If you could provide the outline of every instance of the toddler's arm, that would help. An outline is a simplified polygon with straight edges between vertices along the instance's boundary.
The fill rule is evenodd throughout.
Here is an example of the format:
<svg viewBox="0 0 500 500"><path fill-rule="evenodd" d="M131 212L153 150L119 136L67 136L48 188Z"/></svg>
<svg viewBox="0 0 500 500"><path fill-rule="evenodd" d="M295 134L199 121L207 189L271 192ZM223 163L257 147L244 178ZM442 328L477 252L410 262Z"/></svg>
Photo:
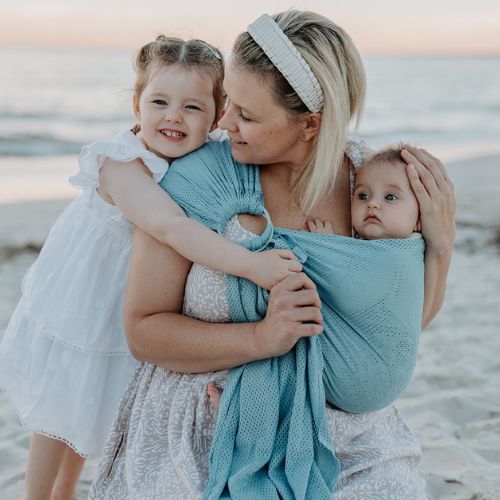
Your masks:
<svg viewBox="0 0 500 500"><path fill-rule="evenodd" d="M107 159L101 169L99 190L102 195L109 196L122 211L127 219L162 243L168 244L187 259L223 272L249 279L261 287L269 289L293 272L301 272L301 264L295 260L293 253L287 250L274 250L258 253L252 252L222 237L197 221L187 218L182 210L161 187L151 180L150 172L140 160L124 163Z"/></svg>

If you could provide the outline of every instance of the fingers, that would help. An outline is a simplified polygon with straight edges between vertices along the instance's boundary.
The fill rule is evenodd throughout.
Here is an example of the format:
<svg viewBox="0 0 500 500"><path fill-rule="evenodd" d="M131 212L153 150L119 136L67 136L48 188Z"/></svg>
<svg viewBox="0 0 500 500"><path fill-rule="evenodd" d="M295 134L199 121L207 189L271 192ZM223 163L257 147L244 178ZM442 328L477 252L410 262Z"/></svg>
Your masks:
<svg viewBox="0 0 500 500"><path fill-rule="evenodd" d="M273 291L276 290L282 290L292 292L297 291L303 289L307 289L316 291L316 287L314 283L307 275L302 272L299 272L288 276L279 283L273 287Z"/></svg>
<svg viewBox="0 0 500 500"><path fill-rule="evenodd" d="M303 323L297 325L296 329L296 333L297 337L306 337L317 336L323 332L323 326L315 323Z"/></svg>
<svg viewBox="0 0 500 500"><path fill-rule="evenodd" d="M414 165L418 171L427 187L432 188L430 177L425 175L425 171L430 173L437 187L442 191L447 189L451 183L448 177L446 170L440 161L425 150L408 146L406 149L401 152L401 155L406 162Z"/></svg>
<svg viewBox="0 0 500 500"><path fill-rule="evenodd" d="M290 312L290 318L292 321L306 323L314 323L319 325L323 325L323 317L321 311L318 307L301 307L297 308Z"/></svg>
<svg viewBox="0 0 500 500"><path fill-rule="evenodd" d="M274 252L284 259L291 260L295 260L297 259L295 255L292 251L284 249L277 249L275 250L271 250L269 251Z"/></svg>
<svg viewBox="0 0 500 500"><path fill-rule="evenodd" d="M302 264L299 262L295 260L290 260L288 266L288 270L292 272L297 273L302 271Z"/></svg>
<svg viewBox="0 0 500 500"><path fill-rule="evenodd" d="M435 171L430 169L427 165L421 162L420 160L425 161L422 154L418 154L418 158L413 154L407 151L403 150L401 155L407 163L415 168L423 185L430 196L435 195L439 190L438 182L443 184L445 181L441 174L438 171L438 176L440 177L439 181L435 178Z"/></svg>
<svg viewBox="0 0 500 500"><path fill-rule="evenodd" d="M290 300L292 305L296 307L309 306L313 306L321 308L321 302L317 293L315 290L299 290L290 294Z"/></svg>
<svg viewBox="0 0 500 500"><path fill-rule="evenodd" d="M421 210L428 204L430 203L430 198L429 194L420 179L419 174L414 166L411 164L407 166L407 173L408 177L411 187L414 192Z"/></svg>
<svg viewBox="0 0 500 500"><path fill-rule="evenodd" d="M308 220L306 221L308 229L310 232L321 233L333 233L333 228L330 222L328 221L325 222L318 219L314 220Z"/></svg>

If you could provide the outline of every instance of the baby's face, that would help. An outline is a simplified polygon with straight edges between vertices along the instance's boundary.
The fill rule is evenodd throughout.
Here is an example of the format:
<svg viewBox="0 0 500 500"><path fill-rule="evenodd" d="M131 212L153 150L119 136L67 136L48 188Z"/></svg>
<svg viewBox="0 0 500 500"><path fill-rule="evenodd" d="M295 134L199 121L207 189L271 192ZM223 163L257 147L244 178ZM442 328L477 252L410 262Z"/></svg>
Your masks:
<svg viewBox="0 0 500 500"><path fill-rule="evenodd" d="M409 182L404 164L396 165L386 161L382 162L369 162L358 170L351 212L353 227L362 238L369 239L404 238L416 230L419 214L419 206Z"/></svg>

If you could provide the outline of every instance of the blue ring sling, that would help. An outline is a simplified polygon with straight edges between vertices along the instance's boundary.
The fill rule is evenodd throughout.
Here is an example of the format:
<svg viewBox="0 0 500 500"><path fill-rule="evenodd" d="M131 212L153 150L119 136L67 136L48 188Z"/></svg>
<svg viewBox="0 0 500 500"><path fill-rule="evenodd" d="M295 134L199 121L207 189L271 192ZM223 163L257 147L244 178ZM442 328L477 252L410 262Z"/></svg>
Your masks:
<svg viewBox="0 0 500 500"><path fill-rule="evenodd" d="M330 499L341 469L329 433L325 414L327 402L346 412L360 413L378 410L392 403L409 384L416 362L423 305L424 277L424 243L422 239L393 239L368 241L335 235L311 233L273 227L264 208L258 166L240 164L231 157L230 144L213 142L174 162L160 184L190 217L221 233L230 218L239 213L265 215L269 221L263 234L241 244L254 251L281 248L291 249L303 265L303 270L315 283L322 302L324 332L317 337L300 339L292 350L283 356L250 363L232 369L222 395L210 457L209 480L204 499L270 500L287 499ZM268 292L246 280L229 275L227 289L229 310L233 322L256 322L266 315Z"/></svg>

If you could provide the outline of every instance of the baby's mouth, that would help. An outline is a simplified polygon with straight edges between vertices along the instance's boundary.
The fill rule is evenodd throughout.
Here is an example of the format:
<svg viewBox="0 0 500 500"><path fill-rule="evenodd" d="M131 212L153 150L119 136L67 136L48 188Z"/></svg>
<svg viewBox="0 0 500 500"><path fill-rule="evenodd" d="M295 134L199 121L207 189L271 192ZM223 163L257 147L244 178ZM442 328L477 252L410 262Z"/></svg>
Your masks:
<svg viewBox="0 0 500 500"><path fill-rule="evenodd" d="M376 215L374 214L370 214L366 216L365 219L366 222L381 222L380 218Z"/></svg>

